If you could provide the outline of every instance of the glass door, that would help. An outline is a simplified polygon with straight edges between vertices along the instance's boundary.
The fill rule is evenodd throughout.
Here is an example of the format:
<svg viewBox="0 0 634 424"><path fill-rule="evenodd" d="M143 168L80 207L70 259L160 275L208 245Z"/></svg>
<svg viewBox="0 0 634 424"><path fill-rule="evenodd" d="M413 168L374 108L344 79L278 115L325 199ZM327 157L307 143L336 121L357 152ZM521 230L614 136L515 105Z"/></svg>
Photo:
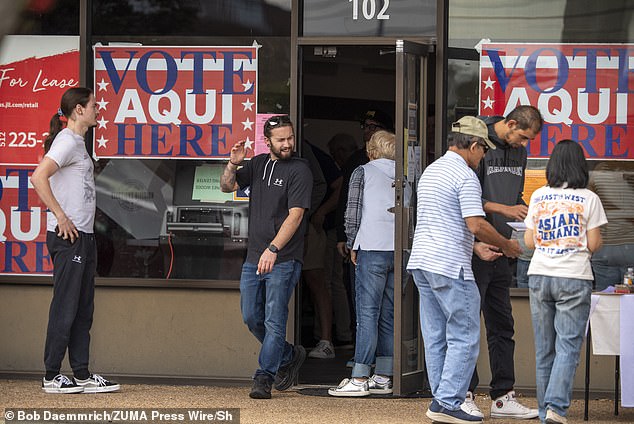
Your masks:
<svg viewBox="0 0 634 424"><path fill-rule="evenodd" d="M420 334L418 292L411 277L406 270L414 234L416 211L416 188L417 182L427 161L427 143L433 143L433 139L427 140L428 120L428 102L426 86L428 75L428 58L429 46L397 39L396 44L396 71L395 122L396 139L395 218L395 267L394 324L395 328L394 371L394 395L400 395L422 391L428 389L423 356L422 338Z"/></svg>

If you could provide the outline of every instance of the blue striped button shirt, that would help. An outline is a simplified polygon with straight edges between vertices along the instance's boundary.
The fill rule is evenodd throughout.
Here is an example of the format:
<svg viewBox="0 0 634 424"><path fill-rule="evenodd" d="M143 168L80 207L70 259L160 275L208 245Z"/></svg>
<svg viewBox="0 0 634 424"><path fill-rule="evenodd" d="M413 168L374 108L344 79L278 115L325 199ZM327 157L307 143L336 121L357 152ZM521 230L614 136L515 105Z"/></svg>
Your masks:
<svg viewBox="0 0 634 424"><path fill-rule="evenodd" d="M445 155L427 167L419 181L418 192L417 221L412 250L407 269L418 269L442 275L454 279L459 279L460 270L464 270L464 280L474 280L471 264L474 237L466 225L465 218L475 216L486 216L482 206L481 187L476 175L463 158L455 152L447 151Z"/></svg>

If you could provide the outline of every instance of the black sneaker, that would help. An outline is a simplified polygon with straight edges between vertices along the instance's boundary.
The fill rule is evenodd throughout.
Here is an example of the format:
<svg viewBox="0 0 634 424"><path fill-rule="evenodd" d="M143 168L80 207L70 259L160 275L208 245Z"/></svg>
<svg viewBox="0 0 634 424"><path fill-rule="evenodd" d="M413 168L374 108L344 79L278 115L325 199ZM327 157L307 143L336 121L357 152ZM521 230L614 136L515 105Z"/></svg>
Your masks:
<svg viewBox="0 0 634 424"><path fill-rule="evenodd" d="M482 418L478 416L472 415L460 409L453 411L443 407L434 399L431 403L426 413L426 416L436 423L446 423L465 424L482 423Z"/></svg>
<svg viewBox="0 0 634 424"><path fill-rule="evenodd" d="M83 388L83 393L101 393L118 391L120 389L120 385L116 382L110 381L101 376L97 374L92 374L88 379L82 380L74 378L75 383L79 386Z"/></svg>
<svg viewBox="0 0 634 424"><path fill-rule="evenodd" d="M271 399L271 384L272 386L271 378L268 376L263 374L259 374L254 377L254 381L253 386L249 395L252 399Z"/></svg>
<svg viewBox="0 0 634 424"><path fill-rule="evenodd" d="M84 391L83 387L79 386L63 374L59 374L51 380L42 379L42 390L47 393L62 393L66 394L71 393L80 393Z"/></svg>
<svg viewBox="0 0 634 424"><path fill-rule="evenodd" d="M275 389L279 391L284 391L291 387L298 375L300 368L306 357L306 352L303 346L299 345L295 345L293 349L293 356L290 363L284 366L279 368L275 378Z"/></svg>

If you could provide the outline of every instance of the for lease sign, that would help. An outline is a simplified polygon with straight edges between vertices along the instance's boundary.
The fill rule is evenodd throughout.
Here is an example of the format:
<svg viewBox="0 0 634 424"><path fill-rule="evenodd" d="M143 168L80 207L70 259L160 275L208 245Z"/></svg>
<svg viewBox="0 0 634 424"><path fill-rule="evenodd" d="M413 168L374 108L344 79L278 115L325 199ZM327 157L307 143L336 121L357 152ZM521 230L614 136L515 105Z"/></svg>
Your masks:
<svg viewBox="0 0 634 424"><path fill-rule="evenodd" d="M245 139L249 157L253 155L257 100L257 46L243 47L180 47L94 46L95 92L99 113L98 124L94 132L93 151L96 158L151 158L222 159L228 157L232 144Z"/></svg>
<svg viewBox="0 0 634 424"><path fill-rule="evenodd" d="M545 123L541 133L528 147L530 157L547 158L558 140L569 138L579 142L590 159L634 159L634 110L633 97L634 44L529 44L491 43L481 45L479 111L481 115L506 115L519 104L529 104L537 107L542 113Z"/></svg>

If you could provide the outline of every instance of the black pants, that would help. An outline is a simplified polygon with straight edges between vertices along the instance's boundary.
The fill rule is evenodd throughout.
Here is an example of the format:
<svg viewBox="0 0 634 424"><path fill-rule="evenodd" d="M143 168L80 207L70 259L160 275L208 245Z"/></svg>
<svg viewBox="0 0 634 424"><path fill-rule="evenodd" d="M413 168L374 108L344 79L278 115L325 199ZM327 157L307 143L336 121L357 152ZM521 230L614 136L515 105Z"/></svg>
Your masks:
<svg viewBox="0 0 634 424"><path fill-rule="evenodd" d="M53 232L47 232L47 247L53 262L54 285L52 302L50 306L44 360L47 373L59 373L62 361L68 348L70 365L75 375L85 376L88 372L89 358L90 329L92 325L94 306L94 279L96 267L96 244L94 234L79 232L79 238L73 243L58 236Z"/></svg>
<svg viewBox="0 0 634 424"><path fill-rule="evenodd" d="M474 255L472 262L473 271L481 295L481 310L484 318L492 379L490 385L490 393L492 400L504 395L509 391L513 389L515 380L514 373L514 322L510 298L510 286L513 281L508 259L504 256L492 262L484 261ZM469 386L469 391L473 392L479 383L479 379L476 367Z"/></svg>

